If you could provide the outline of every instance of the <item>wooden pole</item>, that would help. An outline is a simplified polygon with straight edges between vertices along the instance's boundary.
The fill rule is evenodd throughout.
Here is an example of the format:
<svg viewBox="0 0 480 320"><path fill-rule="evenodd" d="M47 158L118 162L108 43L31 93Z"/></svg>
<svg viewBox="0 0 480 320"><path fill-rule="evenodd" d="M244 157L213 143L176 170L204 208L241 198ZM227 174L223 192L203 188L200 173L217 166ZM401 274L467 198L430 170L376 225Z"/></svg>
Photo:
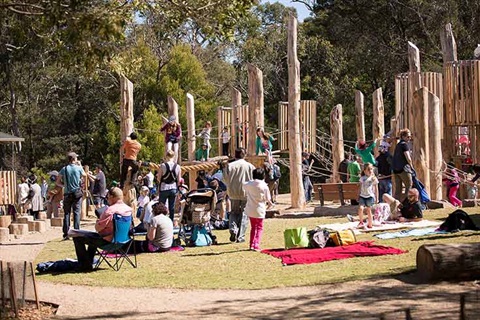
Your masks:
<svg viewBox="0 0 480 320"><path fill-rule="evenodd" d="M384 112L384 106L383 99L382 88L379 88L374 91L373 96L373 126L372 131L373 135L373 139L382 139L385 133ZM375 156L379 156L378 145L375 148Z"/></svg>
<svg viewBox="0 0 480 320"><path fill-rule="evenodd" d="M0 273L1 288L2 304L2 308L4 309L6 305L5 288L6 275L5 274L4 265L3 260L0 260Z"/></svg>
<svg viewBox="0 0 480 320"><path fill-rule="evenodd" d="M414 92L413 97L413 106L415 109L415 117L413 123L412 136L413 134L413 164L417 174L417 178L422 182L423 182L428 193L430 193L429 150L429 130L428 123L429 99L431 94L426 87L424 87Z"/></svg>
<svg viewBox="0 0 480 320"><path fill-rule="evenodd" d="M173 97L169 96L168 95L167 101L168 109L168 113L169 117L174 116L177 122L180 123L179 117L178 114L178 103L175 101ZM178 154L175 154L175 156L174 161L180 164L181 162L181 143L182 139L181 138L178 142Z"/></svg>
<svg viewBox="0 0 480 320"><path fill-rule="evenodd" d="M441 127L440 114L441 112L440 99L435 95L428 91L428 113L429 145L429 158L430 180L430 196L432 200L442 200L442 172L441 172L443 160L441 146Z"/></svg>
<svg viewBox="0 0 480 320"><path fill-rule="evenodd" d="M291 204L292 208L304 208L306 204L305 195L302 178L302 168L301 164L302 160L301 152L300 129L300 64L297 57L297 19L290 13L288 20L288 80L289 86L288 103L288 118L290 173L290 182Z"/></svg>
<svg viewBox="0 0 480 320"><path fill-rule="evenodd" d="M363 93L359 90L355 90L355 98L356 120L356 129L357 139L360 140L366 140L365 133L364 109L364 97Z"/></svg>
<svg viewBox="0 0 480 320"><path fill-rule="evenodd" d="M18 318L19 312L18 314L18 309L16 291L15 282L14 271L13 267L9 266L8 268L10 277L10 297L15 314L16 318Z"/></svg>
<svg viewBox="0 0 480 320"><path fill-rule="evenodd" d="M444 77L445 75L445 68L448 62L457 61L457 47L451 24L449 23L444 26L440 33L440 37L443 57ZM441 106L441 117L443 125L442 140L442 149L443 157L447 162L451 159L453 155L454 137L454 129L447 125L447 114L446 114L448 99L443 99L443 106ZM447 90L452 90L453 88L448 89L447 87L450 83L444 83L444 92ZM480 141L480 139L476 139L476 141ZM478 147L477 150L480 150ZM444 93L444 97L446 96Z"/></svg>
<svg viewBox="0 0 480 320"><path fill-rule="evenodd" d="M120 102L120 130L121 142L122 144L134 129L133 106L133 83L127 79L124 75L120 75L120 89L121 93ZM123 158L123 154L120 150L120 162Z"/></svg>
<svg viewBox="0 0 480 320"><path fill-rule="evenodd" d="M239 112L242 106L242 99L240 91L232 87L231 89L232 105L232 118L233 116L231 127L231 138L232 136L231 145L231 155L235 155L234 154L235 149L240 147L240 136L239 138L240 133L238 128L237 127L237 118L240 119L240 112Z"/></svg>
<svg viewBox="0 0 480 320"><path fill-rule="evenodd" d="M332 183L340 183L340 175L338 170L340 162L344 159L344 151L343 134L342 105L338 103L332 110L330 114L330 131L332 142L332 156L333 160L332 177Z"/></svg>
<svg viewBox="0 0 480 320"><path fill-rule="evenodd" d="M249 155L255 155L256 128L260 127L264 128L264 120L263 116L264 110L264 103L263 80L263 74L261 70L252 64L247 64L248 72L248 77L249 99L248 98L249 111L248 140L249 142L247 148L248 148L247 153Z"/></svg>
<svg viewBox="0 0 480 320"><path fill-rule="evenodd" d="M415 120L416 112L414 112L413 101L413 95L416 91L422 87L421 77L420 56L419 49L413 43L409 41L408 44L408 50L409 72L408 80L409 82L409 90L410 94L408 95L410 100L408 102L408 121L405 125L408 127L412 125Z"/></svg>
<svg viewBox="0 0 480 320"><path fill-rule="evenodd" d="M32 274L32 279L34 290L35 298L37 309L40 309L40 304L39 300L38 291L36 283L36 278L33 265L33 262L30 262L30 267Z"/></svg>
<svg viewBox="0 0 480 320"><path fill-rule="evenodd" d="M187 139L188 161L190 162L195 160L196 141L195 134L195 122L194 101L194 97L190 93L186 93L186 102L187 132L186 137L187 135ZM189 174L189 188L193 188L196 182L195 181L196 177L192 174Z"/></svg>

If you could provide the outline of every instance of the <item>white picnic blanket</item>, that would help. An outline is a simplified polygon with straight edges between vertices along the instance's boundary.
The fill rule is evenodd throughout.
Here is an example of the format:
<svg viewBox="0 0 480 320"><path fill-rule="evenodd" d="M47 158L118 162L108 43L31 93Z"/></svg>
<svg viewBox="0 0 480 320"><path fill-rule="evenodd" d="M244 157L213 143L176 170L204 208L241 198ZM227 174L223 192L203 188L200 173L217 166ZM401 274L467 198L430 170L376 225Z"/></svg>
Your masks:
<svg viewBox="0 0 480 320"><path fill-rule="evenodd" d="M439 226L443 222L437 221L424 220L416 222L402 222L404 223L396 222L386 223L376 226L374 224L373 228L363 229L365 228L358 229L356 228L359 222L358 221L341 223L331 224L326 224L318 225L324 228L331 229L337 231L349 229L353 229L355 234L358 234L366 232L374 232L388 230L392 230L406 228L422 228Z"/></svg>

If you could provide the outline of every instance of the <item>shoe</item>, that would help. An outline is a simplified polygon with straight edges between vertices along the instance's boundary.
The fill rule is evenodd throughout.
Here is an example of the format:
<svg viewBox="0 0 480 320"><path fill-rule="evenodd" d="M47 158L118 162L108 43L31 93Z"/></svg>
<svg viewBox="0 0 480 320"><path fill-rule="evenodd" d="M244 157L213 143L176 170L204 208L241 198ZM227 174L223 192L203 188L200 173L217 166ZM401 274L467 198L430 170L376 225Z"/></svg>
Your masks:
<svg viewBox="0 0 480 320"><path fill-rule="evenodd" d="M64 236L62 240L63 241L67 241L71 239L67 236Z"/></svg>
<svg viewBox="0 0 480 320"><path fill-rule="evenodd" d="M239 243L244 243L245 241L245 239L240 239L235 242Z"/></svg>
<svg viewBox="0 0 480 320"><path fill-rule="evenodd" d="M352 215L348 214L347 213L347 217L346 215L348 221L350 222L354 222L354 219Z"/></svg>
<svg viewBox="0 0 480 320"><path fill-rule="evenodd" d="M363 222L360 222L357 226L356 228L361 229L365 228L365 226Z"/></svg>
<svg viewBox="0 0 480 320"><path fill-rule="evenodd" d="M236 242L237 240L237 238L236 234L232 233L231 233L230 237L230 241L232 242Z"/></svg>

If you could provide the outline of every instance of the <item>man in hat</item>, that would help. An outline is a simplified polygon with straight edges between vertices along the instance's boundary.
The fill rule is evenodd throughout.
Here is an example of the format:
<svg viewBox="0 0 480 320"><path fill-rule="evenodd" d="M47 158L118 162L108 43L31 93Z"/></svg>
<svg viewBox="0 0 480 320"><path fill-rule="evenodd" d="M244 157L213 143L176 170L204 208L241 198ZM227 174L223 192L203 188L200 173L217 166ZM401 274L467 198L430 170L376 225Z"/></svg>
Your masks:
<svg viewBox="0 0 480 320"><path fill-rule="evenodd" d="M82 167L78 163L78 155L74 152L69 152L67 155L68 164L61 169L57 177L56 182L57 186L64 188L64 195L63 206L64 210L63 233L63 239L68 241L68 231L70 227L70 215L73 210L74 220L74 228L79 230L80 226L81 204L83 196L81 182L82 184L82 178L86 177L86 174Z"/></svg>
<svg viewBox="0 0 480 320"><path fill-rule="evenodd" d="M172 115L169 117L168 121L159 131L165 133L165 142L167 150L172 150L174 153L174 161L178 163L179 143L182 133L180 124L176 121L176 117Z"/></svg>
<svg viewBox="0 0 480 320"><path fill-rule="evenodd" d="M113 237L113 230L114 226L113 215L118 214L122 216L132 216L132 208L126 205L123 201L123 193L121 189L114 187L107 194L108 208L106 208L100 216L95 225L95 229L98 233L82 233L73 235L73 240L79 266L79 271L91 271L94 257L97 247L105 245L112 241Z"/></svg>
<svg viewBox="0 0 480 320"><path fill-rule="evenodd" d="M198 161L206 161L208 156L208 145L204 143L202 143L200 148L196 150L195 155L195 160Z"/></svg>
<svg viewBox="0 0 480 320"><path fill-rule="evenodd" d="M124 142L120 150L120 153L123 154L123 158L121 170L120 188L123 188L127 177L128 172L128 168L131 167L130 183L136 182L136 176L139 169L137 162L137 156L141 149L141 144L137 140L137 134L133 131L129 136Z"/></svg>

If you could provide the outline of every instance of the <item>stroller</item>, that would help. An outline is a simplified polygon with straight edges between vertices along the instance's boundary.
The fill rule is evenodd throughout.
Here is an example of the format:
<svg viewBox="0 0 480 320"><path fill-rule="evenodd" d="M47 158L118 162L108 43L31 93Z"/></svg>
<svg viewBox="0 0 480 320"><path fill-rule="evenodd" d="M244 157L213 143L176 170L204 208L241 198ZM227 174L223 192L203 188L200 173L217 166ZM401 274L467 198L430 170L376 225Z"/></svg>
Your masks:
<svg viewBox="0 0 480 320"><path fill-rule="evenodd" d="M185 204L182 211L180 212L178 237L174 242L177 246L183 241L186 246L195 246L196 239L193 237L197 237L196 230L201 230L199 234L208 235L211 240L211 244L217 244L216 238L211 231L210 219L217 203L216 194L214 190L207 188L204 189L192 190L185 195Z"/></svg>

